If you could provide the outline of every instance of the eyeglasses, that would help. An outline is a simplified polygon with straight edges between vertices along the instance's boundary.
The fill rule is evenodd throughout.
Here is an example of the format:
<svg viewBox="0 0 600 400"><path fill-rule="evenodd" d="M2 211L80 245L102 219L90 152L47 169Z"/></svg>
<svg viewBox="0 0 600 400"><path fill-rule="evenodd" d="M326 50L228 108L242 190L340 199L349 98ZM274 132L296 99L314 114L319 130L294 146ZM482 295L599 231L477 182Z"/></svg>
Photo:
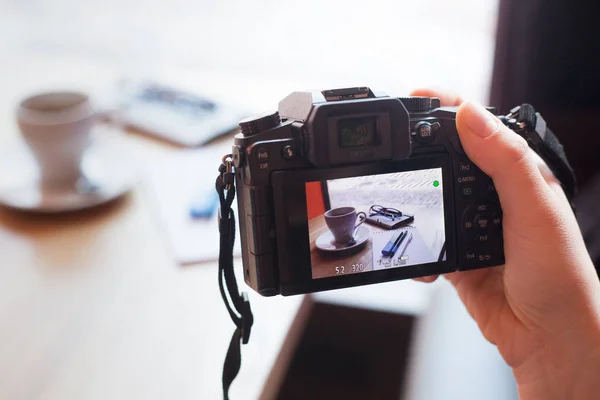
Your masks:
<svg viewBox="0 0 600 400"><path fill-rule="evenodd" d="M374 205L370 207L369 211L369 215L370 217L378 215L384 216L393 220L402 216L402 212L400 210L393 208L388 208L378 205Z"/></svg>

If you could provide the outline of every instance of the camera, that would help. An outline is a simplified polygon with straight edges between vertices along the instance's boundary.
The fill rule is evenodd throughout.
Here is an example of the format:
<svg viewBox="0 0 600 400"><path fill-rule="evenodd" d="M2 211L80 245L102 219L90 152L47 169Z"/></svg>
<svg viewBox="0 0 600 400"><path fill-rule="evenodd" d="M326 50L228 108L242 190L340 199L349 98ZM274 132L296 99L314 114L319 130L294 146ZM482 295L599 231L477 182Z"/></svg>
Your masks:
<svg viewBox="0 0 600 400"><path fill-rule="evenodd" d="M294 92L280 102L277 110L240 121L241 132L235 137L232 151L238 207L244 276L246 283L261 295L291 295L500 265L504 263L501 209L493 181L465 156L455 125L456 107L441 107L439 98L415 97L391 97L365 87L316 91ZM487 108L495 115L495 108Z"/></svg>

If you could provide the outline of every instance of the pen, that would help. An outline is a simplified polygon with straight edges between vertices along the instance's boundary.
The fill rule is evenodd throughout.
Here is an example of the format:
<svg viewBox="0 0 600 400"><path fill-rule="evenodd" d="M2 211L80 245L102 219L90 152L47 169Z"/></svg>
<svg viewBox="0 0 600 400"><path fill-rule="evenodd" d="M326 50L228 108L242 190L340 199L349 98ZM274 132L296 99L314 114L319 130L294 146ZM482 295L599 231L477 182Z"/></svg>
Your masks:
<svg viewBox="0 0 600 400"><path fill-rule="evenodd" d="M399 253L399 258L401 258L404 254L407 249L408 245L409 245L413 238L413 234L412 233L408 233L408 237L402 250L400 254Z"/></svg>
<svg viewBox="0 0 600 400"><path fill-rule="evenodd" d="M391 238L382 250L382 254L385 256L389 256L395 244L400 237L402 232L400 231L396 231L392 236Z"/></svg>
<svg viewBox="0 0 600 400"><path fill-rule="evenodd" d="M207 219L212 217L218 206L219 202L219 198L217 193L214 189L207 192L201 193L200 192L192 202L189 209L189 214L191 218L198 219Z"/></svg>
<svg viewBox="0 0 600 400"><path fill-rule="evenodd" d="M408 233L407 231L403 231L403 234L392 249L390 257L393 257L396 252L402 243L408 235Z"/></svg>
<svg viewBox="0 0 600 400"><path fill-rule="evenodd" d="M383 249L382 251L382 255L391 257L394 254L396 245L400 241L401 241L405 234L405 231L397 231L388 242Z"/></svg>

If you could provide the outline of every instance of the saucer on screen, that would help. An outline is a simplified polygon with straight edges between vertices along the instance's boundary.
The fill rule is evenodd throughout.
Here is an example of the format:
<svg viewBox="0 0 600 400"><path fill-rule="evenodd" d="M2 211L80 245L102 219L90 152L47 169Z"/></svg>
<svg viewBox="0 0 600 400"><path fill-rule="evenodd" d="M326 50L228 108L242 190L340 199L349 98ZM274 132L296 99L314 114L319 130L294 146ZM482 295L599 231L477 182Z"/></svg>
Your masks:
<svg viewBox="0 0 600 400"><path fill-rule="evenodd" d="M344 251L352 249L357 248L365 243L370 237L371 233L368 227L363 226L359 226L356 230L355 238L355 242L351 244L340 244L335 241L333 234L329 230L325 232L318 237L316 241L316 247L320 250L326 252L337 252Z"/></svg>

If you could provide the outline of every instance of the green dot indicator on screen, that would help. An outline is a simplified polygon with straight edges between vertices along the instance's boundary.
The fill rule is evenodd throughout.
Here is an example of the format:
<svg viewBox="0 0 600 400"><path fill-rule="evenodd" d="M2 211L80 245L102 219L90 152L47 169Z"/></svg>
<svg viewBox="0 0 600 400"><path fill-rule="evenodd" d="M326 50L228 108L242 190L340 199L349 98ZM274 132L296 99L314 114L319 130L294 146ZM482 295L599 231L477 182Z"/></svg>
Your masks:
<svg viewBox="0 0 600 400"><path fill-rule="evenodd" d="M434 180L433 182L433 186L436 187L440 186L439 185L439 181L438 180Z"/></svg>

